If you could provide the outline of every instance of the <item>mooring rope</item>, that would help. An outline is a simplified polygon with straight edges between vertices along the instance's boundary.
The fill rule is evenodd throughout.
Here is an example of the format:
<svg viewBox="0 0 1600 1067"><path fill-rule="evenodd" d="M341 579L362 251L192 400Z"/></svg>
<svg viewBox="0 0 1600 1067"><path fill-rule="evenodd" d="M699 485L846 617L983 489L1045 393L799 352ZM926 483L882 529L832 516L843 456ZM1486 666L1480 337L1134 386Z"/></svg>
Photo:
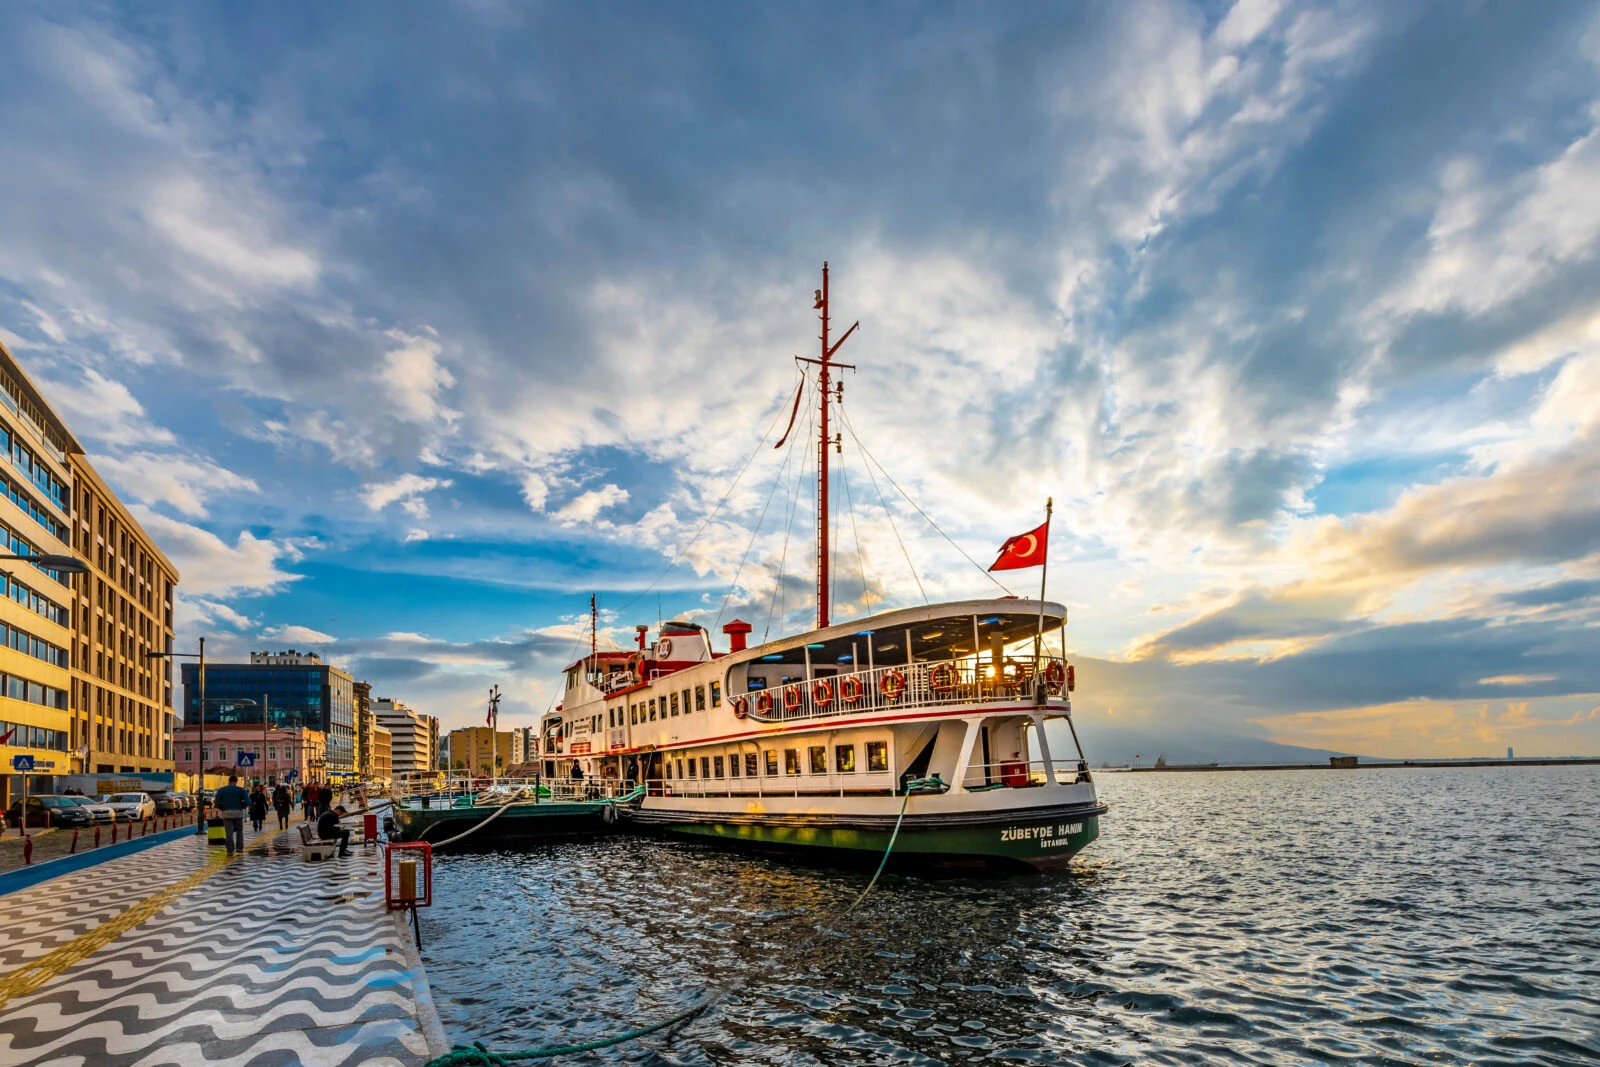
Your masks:
<svg viewBox="0 0 1600 1067"><path fill-rule="evenodd" d="M451 1051L428 1062L424 1067L496 1067L516 1061L540 1059L595 1050L634 1040L665 1029L701 1014L726 994L716 993L701 1000L665 1020L618 1035L589 1042L502 1053L492 1052L480 1042L454 1046ZM852 913L873 889L884 870L897 838L912 796L945 792L949 784L938 778L909 780L905 785L905 798L878 867L868 884L841 916ZM813 938L799 946L802 951L820 938Z"/></svg>
<svg viewBox="0 0 1600 1067"><path fill-rule="evenodd" d="M476 832L497 818L512 806L520 801L512 799L489 816L467 830L448 839L433 844L434 849L441 848L460 840ZM434 826L439 824L436 823L424 828L415 840L421 841Z"/></svg>

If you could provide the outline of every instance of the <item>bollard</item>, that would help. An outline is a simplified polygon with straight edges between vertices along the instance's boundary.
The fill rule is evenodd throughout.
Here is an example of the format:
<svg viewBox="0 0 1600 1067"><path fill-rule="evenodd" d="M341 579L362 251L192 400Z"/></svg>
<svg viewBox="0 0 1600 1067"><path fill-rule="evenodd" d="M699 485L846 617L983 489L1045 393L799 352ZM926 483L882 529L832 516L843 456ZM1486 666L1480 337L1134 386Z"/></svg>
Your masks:
<svg viewBox="0 0 1600 1067"><path fill-rule="evenodd" d="M111 839L111 843L113 844L117 843L118 837L118 832L119 828L117 823L114 818L113 825L113 831Z"/></svg>
<svg viewBox="0 0 1600 1067"><path fill-rule="evenodd" d="M97 824L94 831L94 847L97 848L101 846L101 829Z"/></svg>
<svg viewBox="0 0 1600 1067"><path fill-rule="evenodd" d="M71 844L69 850L69 854L75 853L78 844L79 834L79 829L74 827Z"/></svg>
<svg viewBox="0 0 1600 1067"><path fill-rule="evenodd" d="M33 840L32 836L27 834L24 826L23 856L25 865L31 865L31 858L33 851Z"/></svg>

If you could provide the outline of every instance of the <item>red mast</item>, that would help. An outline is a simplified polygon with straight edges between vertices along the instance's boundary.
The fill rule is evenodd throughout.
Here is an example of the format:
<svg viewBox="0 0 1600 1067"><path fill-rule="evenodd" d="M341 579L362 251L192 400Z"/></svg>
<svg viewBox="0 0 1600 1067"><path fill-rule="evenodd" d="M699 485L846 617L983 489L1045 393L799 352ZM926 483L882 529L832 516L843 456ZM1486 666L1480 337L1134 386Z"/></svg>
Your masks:
<svg viewBox="0 0 1600 1067"><path fill-rule="evenodd" d="M841 435L830 435L829 410L832 357L859 325L854 323L837 342L829 346L829 267L825 260L822 272L822 288L816 291L815 309L821 312L820 360L805 360L819 365L820 424L818 466L817 548L818 570L818 628L829 626L830 602L829 476L828 450L831 445L838 450Z"/></svg>

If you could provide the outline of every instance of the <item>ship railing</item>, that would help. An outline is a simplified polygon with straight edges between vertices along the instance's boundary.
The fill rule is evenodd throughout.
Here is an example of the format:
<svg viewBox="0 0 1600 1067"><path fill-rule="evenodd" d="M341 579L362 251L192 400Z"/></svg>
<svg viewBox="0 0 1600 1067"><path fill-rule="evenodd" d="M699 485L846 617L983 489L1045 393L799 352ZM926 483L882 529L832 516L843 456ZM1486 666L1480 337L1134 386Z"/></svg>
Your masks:
<svg viewBox="0 0 1600 1067"><path fill-rule="evenodd" d="M962 783L965 791L974 792L1005 788L1024 788L1046 785L1050 781L1044 760L1037 758L1030 761L1020 759L1006 760L987 764L973 763L969 764ZM1056 780L1060 785L1091 781L1086 763L1080 760L1052 759Z"/></svg>
<svg viewBox="0 0 1600 1067"><path fill-rule="evenodd" d="M396 799L411 806L436 807L498 806L513 802L543 803L621 799L634 791L637 783L631 779L590 777L582 778L554 778L539 776L496 777L441 773L437 776L410 778L396 784L391 791Z"/></svg>
<svg viewBox="0 0 1600 1067"><path fill-rule="evenodd" d="M1032 702L1040 685L1051 698L1065 695L1070 674L1066 660L1058 656L1006 657L997 676L989 662L953 659L877 667L867 670L825 675L741 694L747 715L759 721L783 722L859 715L888 710L994 702Z"/></svg>

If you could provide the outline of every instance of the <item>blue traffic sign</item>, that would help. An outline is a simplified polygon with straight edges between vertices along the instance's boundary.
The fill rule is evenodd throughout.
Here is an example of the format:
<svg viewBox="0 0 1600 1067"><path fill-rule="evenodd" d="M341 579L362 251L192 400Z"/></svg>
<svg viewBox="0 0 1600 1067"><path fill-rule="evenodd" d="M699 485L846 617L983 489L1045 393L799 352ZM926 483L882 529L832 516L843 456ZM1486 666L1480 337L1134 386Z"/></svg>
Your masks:
<svg viewBox="0 0 1600 1067"><path fill-rule="evenodd" d="M297 779L299 775L298 769L290 769L284 774L285 781L292 781Z"/></svg>
<svg viewBox="0 0 1600 1067"><path fill-rule="evenodd" d="M32 755L16 755L12 757L12 768L17 771L22 772L29 772L34 769L35 759Z"/></svg>
<svg viewBox="0 0 1600 1067"><path fill-rule="evenodd" d="M253 767L255 763L255 753L241 752L237 754L237 766L242 767Z"/></svg>

